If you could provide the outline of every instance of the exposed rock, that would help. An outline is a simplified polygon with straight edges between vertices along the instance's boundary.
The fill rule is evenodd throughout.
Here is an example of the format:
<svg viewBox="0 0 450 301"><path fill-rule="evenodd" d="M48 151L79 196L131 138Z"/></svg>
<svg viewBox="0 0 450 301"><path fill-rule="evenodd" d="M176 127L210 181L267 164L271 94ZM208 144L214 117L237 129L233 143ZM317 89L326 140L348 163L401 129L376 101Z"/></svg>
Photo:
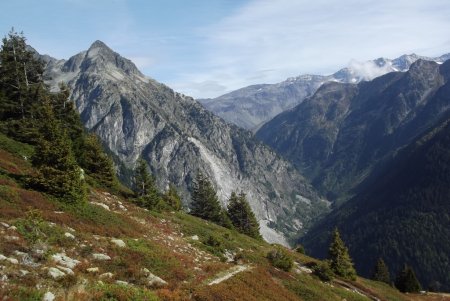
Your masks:
<svg viewBox="0 0 450 301"><path fill-rule="evenodd" d="M104 278L113 278L114 274L110 272L105 272L107 273L104 273L100 275L98 276L103 279Z"/></svg>
<svg viewBox="0 0 450 301"><path fill-rule="evenodd" d="M68 232L67 231L64 235L65 237L71 239L75 239L75 236L72 234Z"/></svg>
<svg viewBox="0 0 450 301"><path fill-rule="evenodd" d="M64 277L66 274L62 271L57 268L53 267L50 267L48 270L48 275L52 277L54 279L58 279Z"/></svg>
<svg viewBox="0 0 450 301"><path fill-rule="evenodd" d="M19 262L16 258L10 257L6 259L6 260L12 264L19 264Z"/></svg>
<svg viewBox="0 0 450 301"><path fill-rule="evenodd" d="M128 282L119 280L116 280L115 283L119 285L129 286L128 285L130 284Z"/></svg>
<svg viewBox="0 0 450 301"><path fill-rule="evenodd" d="M18 229L14 226L12 226L7 229L11 231L15 231Z"/></svg>
<svg viewBox="0 0 450 301"><path fill-rule="evenodd" d="M74 275L74 273L72 269L58 265L57 268L62 271L66 273L66 274L73 275Z"/></svg>
<svg viewBox="0 0 450 301"><path fill-rule="evenodd" d="M111 257L105 254L99 253L96 253L92 254L92 256L94 260L98 260L102 261L111 260Z"/></svg>
<svg viewBox="0 0 450 301"><path fill-rule="evenodd" d="M52 259L56 262L63 266L73 269L74 267L80 263L80 261L69 257L63 253L58 253L53 255L52 254Z"/></svg>
<svg viewBox="0 0 450 301"><path fill-rule="evenodd" d="M199 239L198 235L194 235L190 238L193 240L196 241L200 240Z"/></svg>
<svg viewBox="0 0 450 301"><path fill-rule="evenodd" d="M21 270L19 271L22 276L25 276L29 274L30 272L26 270Z"/></svg>
<svg viewBox="0 0 450 301"><path fill-rule="evenodd" d="M0 222L0 223L3 227L8 228L10 227L10 225L4 222Z"/></svg>
<svg viewBox="0 0 450 301"><path fill-rule="evenodd" d="M89 273L97 273L99 272L99 268L97 267L91 267L93 268L88 268L85 270Z"/></svg>
<svg viewBox="0 0 450 301"><path fill-rule="evenodd" d="M52 292L46 292L44 295L42 300L45 301L54 301L56 297L55 296Z"/></svg>
<svg viewBox="0 0 450 301"><path fill-rule="evenodd" d="M103 203L95 202L91 202L91 204L99 206L105 209L106 210L110 211L110 210L109 206Z"/></svg>
<svg viewBox="0 0 450 301"><path fill-rule="evenodd" d="M120 239L111 239L111 242L114 244L118 247L126 247L126 245L124 241Z"/></svg>
<svg viewBox="0 0 450 301"><path fill-rule="evenodd" d="M149 287L154 287L152 288L158 287L162 287L167 285L168 283L164 280L150 272L151 271L146 268L141 269L141 270L146 277L146 285Z"/></svg>

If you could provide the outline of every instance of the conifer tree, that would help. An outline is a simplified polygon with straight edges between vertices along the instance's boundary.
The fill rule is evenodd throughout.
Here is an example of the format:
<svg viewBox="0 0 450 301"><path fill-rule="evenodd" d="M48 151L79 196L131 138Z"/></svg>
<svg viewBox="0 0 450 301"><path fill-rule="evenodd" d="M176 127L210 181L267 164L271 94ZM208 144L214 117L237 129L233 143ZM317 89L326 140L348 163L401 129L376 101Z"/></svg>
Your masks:
<svg viewBox="0 0 450 301"><path fill-rule="evenodd" d="M85 200L86 194L83 176L81 170L77 164L72 152L71 143L65 131L55 117L51 106L48 100L43 102L39 118L40 123L39 132L39 136L36 142L35 152L32 158L32 164L37 168L38 173L31 182L36 188L54 195L68 202L81 202Z"/></svg>
<svg viewBox="0 0 450 301"><path fill-rule="evenodd" d="M1 102L1 108L2 118L15 120L22 119L29 117L30 112L30 108L33 102L33 97L35 86L42 83L43 63L34 57L33 52L28 49L26 44L26 40L22 33L19 34L12 29L4 39L0 52L0 90L5 92L7 102Z"/></svg>
<svg viewBox="0 0 450 301"><path fill-rule="evenodd" d="M81 166L85 169L86 173L88 174L106 187L113 188L117 187L118 182L116 176L113 164L111 159L107 155L104 151L100 142L95 134L88 134L85 138L83 142L83 150Z"/></svg>
<svg viewBox="0 0 450 301"><path fill-rule="evenodd" d="M168 189L164 195L164 200L172 209L177 210L177 211L182 209L182 204L180 196L179 196L176 188L171 182Z"/></svg>
<svg viewBox="0 0 450 301"><path fill-rule="evenodd" d="M349 280L356 280L356 272L355 270L347 248L341 238L339 232L336 227L332 236L332 241L329 248L329 252L330 266L333 271L336 275Z"/></svg>
<svg viewBox="0 0 450 301"><path fill-rule="evenodd" d="M199 217L203 219L208 220L228 228L232 228L232 224L225 211L221 207L217 197L216 192L213 187L211 182L200 172L198 172L193 185L193 190L191 194L192 201L190 210L191 209L190 213L195 216Z"/></svg>
<svg viewBox="0 0 450 301"><path fill-rule="evenodd" d="M52 106L55 112L55 116L62 124L66 130L70 139L71 139L72 143L73 152L76 158L78 163L81 165L84 158L85 149L86 145L84 145L85 134L85 130L78 112L76 109L74 102L70 100L69 95L70 93L68 87L63 83L59 83L59 92L52 95Z"/></svg>
<svg viewBox="0 0 450 301"><path fill-rule="evenodd" d="M390 275L389 271L387 266L382 258L379 258L377 261L376 265L375 265L372 277L373 280L383 282L387 284L391 284Z"/></svg>
<svg viewBox="0 0 450 301"><path fill-rule="evenodd" d="M149 173L147 164L144 159L140 158L137 163L137 166L135 170L135 192L138 197L137 202L142 206L146 208L151 210L158 209L158 206L160 206L161 199L158 191L155 184L155 181L151 174Z"/></svg>
<svg viewBox="0 0 450 301"><path fill-rule="evenodd" d="M259 232L259 225L253 212L251 208L246 199L246 195L242 192L238 195L233 191L228 201L228 215L234 227L237 231L247 235L254 238L261 239L261 236Z"/></svg>
<svg viewBox="0 0 450 301"><path fill-rule="evenodd" d="M418 292L421 290L421 286L412 268L412 267L409 266L405 264L403 269L398 275L395 281L395 285L397 289L398 289L402 292Z"/></svg>

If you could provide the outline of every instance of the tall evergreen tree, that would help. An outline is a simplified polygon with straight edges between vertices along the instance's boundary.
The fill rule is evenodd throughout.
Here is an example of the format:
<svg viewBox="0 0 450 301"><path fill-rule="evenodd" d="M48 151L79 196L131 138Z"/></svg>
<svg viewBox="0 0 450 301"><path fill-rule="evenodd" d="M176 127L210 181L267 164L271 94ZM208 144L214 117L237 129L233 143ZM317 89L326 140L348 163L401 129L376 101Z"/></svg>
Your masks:
<svg viewBox="0 0 450 301"><path fill-rule="evenodd" d="M412 267L409 266L405 264L403 269L398 275L395 281L395 285L397 289L398 289L402 292L418 292L421 290L421 286L412 268Z"/></svg>
<svg viewBox="0 0 450 301"><path fill-rule="evenodd" d="M71 101L69 97L70 93L68 87L64 83L60 83L59 88L59 92L51 95L52 97L52 105L55 112L55 116L62 124L66 130L70 139L71 139L72 143L73 152L78 162L81 166L84 157L86 145L84 145L86 136L84 127L79 114L77 110L73 101ZM89 141L86 143L93 142L94 141Z"/></svg>
<svg viewBox="0 0 450 301"><path fill-rule="evenodd" d="M232 224L226 213L222 208L218 200L217 194L210 181L200 172L198 172L193 185L193 190L191 194L192 201L190 210L191 209L190 213L195 216L199 217L203 219L208 220L228 228L232 228Z"/></svg>
<svg viewBox="0 0 450 301"><path fill-rule="evenodd" d="M336 227L332 236L332 241L329 248L329 252L330 266L334 273L339 276L345 279L352 280L356 280L356 272L355 270L347 248L341 238L339 232Z"/></svg>
<svg viewBox="0 0 450 301"><path fill-rule="evenodd" d="M35 58L33 52L28 49L26 44L26 40L22 33L19 34L12 29L4 39L0 52L0 89L4 92L7 97L0 103L0 111L2 120L13 120L24 119L30 116L34 93L37 85L42 84L43 62Z"/></svg>
<svg viewBox="0 0 450 301"><path fill-rule="evenodd" d="M135 192L138 197L137 202L142 206L146 208L151 210L156 209L160 204L161 198L157 189L155 183L153 176L149 173L147 164L144 159L140 158L137 163L137 166L135 170Z"/></svg>
<svg viewBox="0 0 450 301"><path fill-rule="evenodd" d="M38 173L30 183L39 189L63 199L68 202L81 202L85 200L86 194L83 176L81 170L77 164L72 152L71 142L66 132L54 115L52 108L49 101L44 101L39 118L39 136L36 142L35 152L32 158L32 164L37 168Z"/></svg>
<svg viewBox="0 0 450 301"><path fill-rule="evenodd" d="M259 224L251 208L246 199L246 195L242 192L238 195L233 191L228 201L228 215L235 229L240 232L254 238L261 239L262 238L259 232Z"/></svg>
<svg viewBox="0 0 450 301"><path fill-rule="evenodd" d="M112 160L110 159L104 151L100 142L95 134L88 134L85 138L83 142L83 151L82 155L83 159L81 165L89 175L105 186L111 188L117 187L118 182L116 176Z"/></svg>
<svg viewBox="0 0 450 301"><path fill-rule="evenodd" d="M383 282L387 284L391 284L390 275L389 270L387 266L382 258L379 258L374 268L373 275L372 273L372 278L373 280Z"/></svg>

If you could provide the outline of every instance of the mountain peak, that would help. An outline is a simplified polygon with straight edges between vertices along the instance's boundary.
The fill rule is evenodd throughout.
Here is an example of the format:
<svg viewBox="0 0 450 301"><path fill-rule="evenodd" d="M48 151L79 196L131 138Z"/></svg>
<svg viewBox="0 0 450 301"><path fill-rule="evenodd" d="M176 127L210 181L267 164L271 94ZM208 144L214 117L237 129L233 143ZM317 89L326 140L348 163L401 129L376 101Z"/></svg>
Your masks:
<svg viewBox="0 0 450 301"><path fill-rule="evenodd" d="M105 48L111 50L105 43L99 40L96 40L90 47L89 49L101 48Z"/></svg>

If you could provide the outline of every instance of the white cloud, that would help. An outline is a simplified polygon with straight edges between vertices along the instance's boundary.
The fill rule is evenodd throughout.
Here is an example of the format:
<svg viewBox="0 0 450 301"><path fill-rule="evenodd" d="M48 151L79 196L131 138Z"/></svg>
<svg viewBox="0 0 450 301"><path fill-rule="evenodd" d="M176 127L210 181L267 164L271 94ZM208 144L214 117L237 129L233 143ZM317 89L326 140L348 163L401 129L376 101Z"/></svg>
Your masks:
<svg viewBox="0 0 450 301"><path fill-rule="evenodd" d="M169 84L185 93L201 97L212 97L250 84L279 82L288 77L307 73L326 74L336 71L352 59L363 61L383 56L393 58L402 54L415 52L419 54L432 56L450 52L448 48L448 38L450 34L450 1L446 0L362 0L317 0L313 1L301 0L256 0L250 2L234 14L199 32L206 37L203 53L203 60L193 72L186 72L173 82ZM187 88L198 86L208 81L220 83L217 92L210 86L204 90ZM370 72L370 66L360 65L366 72ZM261 73L261 71L269 68L271 72Z"/></svg>

